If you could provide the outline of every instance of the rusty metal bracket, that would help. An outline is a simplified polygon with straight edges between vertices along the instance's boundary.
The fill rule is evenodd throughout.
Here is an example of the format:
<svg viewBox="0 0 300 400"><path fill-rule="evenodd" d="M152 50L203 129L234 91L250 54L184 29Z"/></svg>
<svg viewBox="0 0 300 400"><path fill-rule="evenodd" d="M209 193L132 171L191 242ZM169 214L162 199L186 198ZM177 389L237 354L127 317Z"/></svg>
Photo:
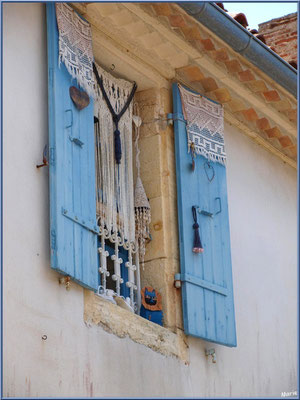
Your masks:
<svg viewBox="0 0 300 400"><path fill-rule="evenodd" d="M65 284L66 290L70 290L71 280L70 276L66 276L59 278L59 284Z"/></svg>
<svg viewBox="0 0 300 400"><path fill-rule="evenodd" d="M43 163L39 165L36 165L36 168L40 168L46 166L50 165L49 164L47 156L48 154L48 148L47 144L46 144L43 151L43 159L42 161Z"/></svg>

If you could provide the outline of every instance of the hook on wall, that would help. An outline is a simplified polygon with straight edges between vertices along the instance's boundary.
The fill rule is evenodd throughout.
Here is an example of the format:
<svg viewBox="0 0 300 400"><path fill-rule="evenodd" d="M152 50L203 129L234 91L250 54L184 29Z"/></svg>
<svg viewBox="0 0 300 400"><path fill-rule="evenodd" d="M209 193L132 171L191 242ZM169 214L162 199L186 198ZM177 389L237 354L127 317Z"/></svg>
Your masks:
<svg viewBox="0 0 300 400"><path fill-rule="evenodd" d="M44 163L37 165L36 164L36 168L40 168L46 166L48 166L49 165L48 160L48 145L46 144L43 151L43 157L42 162Z"/></svg>
<svg viewBox="0 0 300 400"><path fill-rule="evenodd" d="M211 356L212 358L212 363L216 363L216 356L215 349L213 348L211 349L207 349L205 352L206 357Z"/></svg>
<svg viewBox="0 0 300 400"><path fill-rule="evenodd" d="M71 280L70 276L66 276L59 278L59 284L65 284L66 290L70 290Z"/></svg>

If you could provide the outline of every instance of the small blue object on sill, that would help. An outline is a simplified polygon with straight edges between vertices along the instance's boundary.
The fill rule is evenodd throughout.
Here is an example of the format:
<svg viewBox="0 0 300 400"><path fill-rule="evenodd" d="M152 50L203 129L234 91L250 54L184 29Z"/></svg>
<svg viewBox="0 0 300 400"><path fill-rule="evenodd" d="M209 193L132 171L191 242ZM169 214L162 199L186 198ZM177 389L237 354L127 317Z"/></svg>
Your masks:
<svg viewBox="0 0 300 400"><path fill-rule="evenodd" d="M141 291L141 297L142 303L140 312L140 316L152 322L163 326L163 314L162 307L161 296L154 288L147 286L149 287L144 287Z"/></svg>

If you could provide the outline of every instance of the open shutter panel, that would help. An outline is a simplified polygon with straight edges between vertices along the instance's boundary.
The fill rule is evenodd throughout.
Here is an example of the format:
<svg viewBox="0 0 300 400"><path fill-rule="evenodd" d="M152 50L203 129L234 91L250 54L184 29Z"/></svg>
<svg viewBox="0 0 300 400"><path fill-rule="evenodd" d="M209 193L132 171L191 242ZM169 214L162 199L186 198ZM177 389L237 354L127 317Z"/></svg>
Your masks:
<svg viewBox="0 0 300 400"><path fill-rule="evenodd" d="M181 98L177 84L173 84L173 99L176 163L178 210L181 273L179 278L182 282L182 300L183 306L184 328L186 334L202 338L209 341L229 346L236 346L236 340L233 293L228 212L226 178L226 168L219 163L211 162L213 170L204 165L208 160L202 156L197 156L195 160L195 171L191 169L191 156L188 152L186 127L186 123L182 114ZM192 206L197 206L201 210L213 213L213 217L197 213L201 240L204 250L200 255L192 252L194 238Z"/></svg>
<svg viewBox="0 0 300 400"><path fill-rule="evenodd" d="M55 10L55 3L48 3L47 9L48 59L48 72L49 76L48 85L49 118L50 190L50 228L51 250L51 264L52 268L70 277L80 284L91 289L98 289L97 254L95 176L94 133L93 114L93 102L91 98L89 106L78 112L69 95L69 88L77 85L67 71L63 63L58 68L58 31Z"/></svg>

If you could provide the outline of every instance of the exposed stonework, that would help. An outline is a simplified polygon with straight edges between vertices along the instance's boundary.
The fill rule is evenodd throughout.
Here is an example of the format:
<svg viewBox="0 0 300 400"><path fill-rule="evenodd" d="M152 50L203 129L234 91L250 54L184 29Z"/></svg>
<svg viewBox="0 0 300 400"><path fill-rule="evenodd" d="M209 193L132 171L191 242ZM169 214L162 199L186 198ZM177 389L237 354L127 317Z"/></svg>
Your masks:
<svg viewBox="0 0 300 400"><path fill-rule="evenodd" d="M271 47L276 53L297 69L297 13L292 13L285 16L278 18L259 24L259 33L264 35L265 40L267 45Z"/></svg>
<svg viewBox="0 0 300 400"><path fill-rule="evenodd" d="M151 322L143 318L107 301L96 295L92 291L84 290L84 320L87 326L96 325L100 326L106 331L114 334L121 338L129 337L134 341L162 354L168 356L173 356L178 358L187 363L189 362L188 346L183 332L179 329L174 333L167 329Z"/></svg>
<svg viewBox="0 0 300 400"><path fill-rule="evenodd" d="M147 245L144 270L141 270L141 281L142 287L148 285L154 287L161 293L164 313L164 326L175 332L178 328L182 328L181 293L173 286L175 273L179 272L179 252L178 239L175 170L174 147L174 137L173 128L167 125L166 114L172 111L172 100L170 91L166 89L150 89L145 91L141 91L136 94L135 99L139 105L140 113L143 123L141 127L141 134L139 144L141 155L140 159L141 167L141 177L147 194L149 198L152 212L152 219L150 227L152 241Z"/></svg>

